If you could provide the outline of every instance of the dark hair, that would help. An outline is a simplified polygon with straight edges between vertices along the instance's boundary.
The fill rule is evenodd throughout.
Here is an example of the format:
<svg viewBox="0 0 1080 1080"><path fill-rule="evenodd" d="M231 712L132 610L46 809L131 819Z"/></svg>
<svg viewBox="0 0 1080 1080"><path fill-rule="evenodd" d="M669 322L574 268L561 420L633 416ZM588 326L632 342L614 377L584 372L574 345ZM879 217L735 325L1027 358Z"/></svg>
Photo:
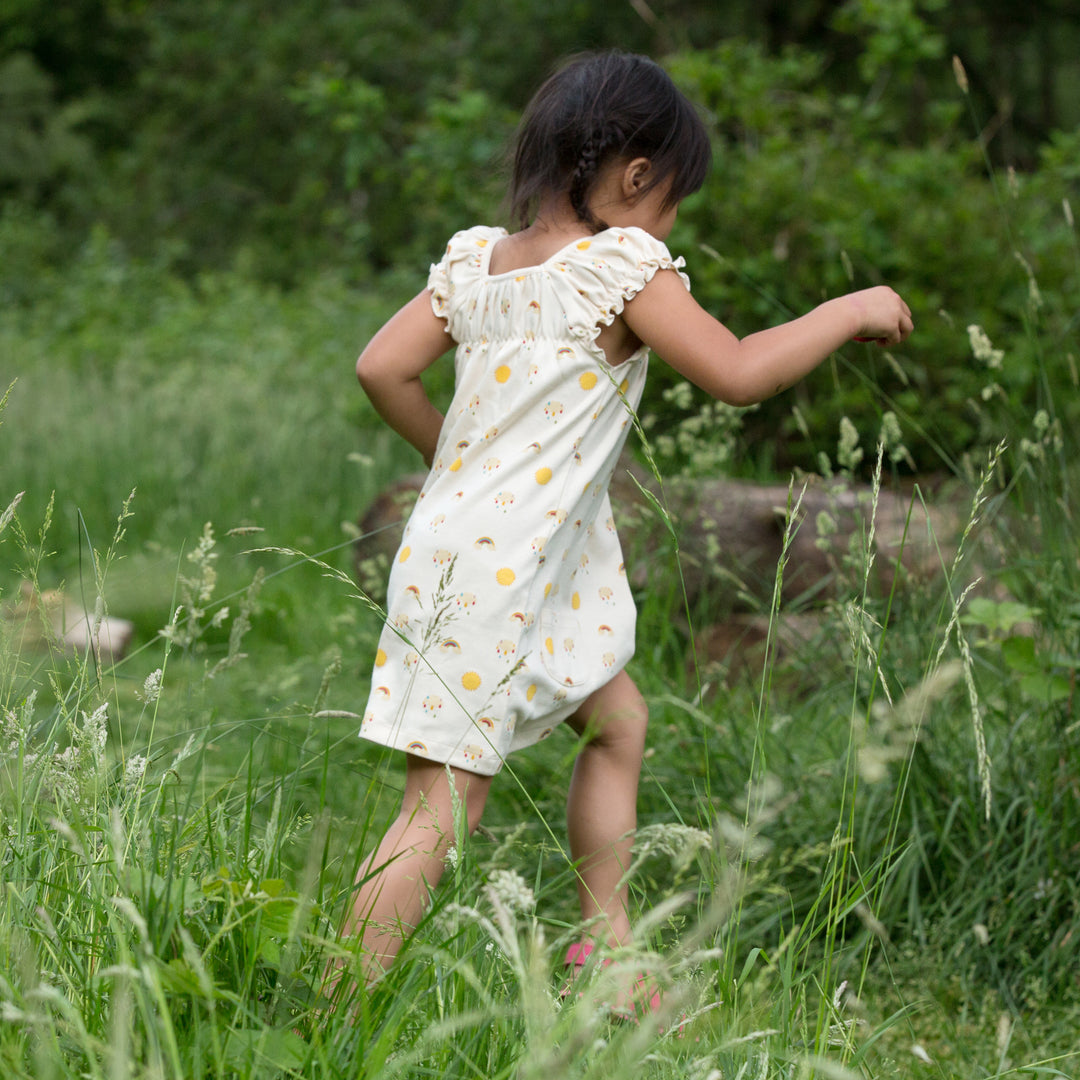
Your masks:
<svg viewBox="0 0 1080 1080"><path fill-rule="evenodd" d="M597 231L606 226L589 210L588 196L602 168L618 158L647 157L653 167L645 192L672 176L672 184L663 204L665 211L702 186L710 165L711 147L703 122L691 104L659 65L647 57L613 51L577 55L544 82L527 107L516 134L509 197L511 216L524 228L538 201L548 194L566 191L579 218Z"/></svg>

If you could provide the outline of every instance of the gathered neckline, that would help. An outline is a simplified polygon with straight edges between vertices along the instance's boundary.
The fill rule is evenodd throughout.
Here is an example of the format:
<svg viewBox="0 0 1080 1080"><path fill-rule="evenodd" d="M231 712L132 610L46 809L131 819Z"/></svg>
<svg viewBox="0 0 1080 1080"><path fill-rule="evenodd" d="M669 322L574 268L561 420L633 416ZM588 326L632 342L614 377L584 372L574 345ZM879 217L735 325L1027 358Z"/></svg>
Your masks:
<svg viewBox="0 0 1080 1080"><path fill-rule="evenodd" d="M496 246L511 235L507 230L499 227L500 236L486 247L481 265L482 275L486 280L494 280L511 277L524 276L543 270L572 250L585 250L598 238L609 232L617 231L615 227L610 227L598 233L580 236L567 242L542 261L520 267L494 273L490 269L491 259ZM586 242L586 249L578 246Z"/></svg>

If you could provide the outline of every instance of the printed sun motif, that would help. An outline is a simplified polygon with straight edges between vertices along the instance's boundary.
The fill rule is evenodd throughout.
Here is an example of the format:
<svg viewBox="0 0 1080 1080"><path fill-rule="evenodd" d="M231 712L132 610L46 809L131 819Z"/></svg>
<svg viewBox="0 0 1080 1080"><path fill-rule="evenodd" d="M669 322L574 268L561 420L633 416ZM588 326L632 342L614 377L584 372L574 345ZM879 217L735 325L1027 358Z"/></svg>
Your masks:
<svg viewBox="0 0 1080 1080"><path fill-rule="evenodd" d="M479 226L454 236L428 278L432 307L456 345L455 393L440 431L434 466L409 518L401 547L391 564L388 605L361 727L364 737L434 760L488 775L498 771L507 753L545 737L626 663L633 651L634 607L606 490L647 374L644 349L622 362L615 377L597 341L598 328L610 322L658 269L679 270L663 244L638 229L607 230L573 243L541 267L490 276L487 269L491 251L506 233Z"/></svg>

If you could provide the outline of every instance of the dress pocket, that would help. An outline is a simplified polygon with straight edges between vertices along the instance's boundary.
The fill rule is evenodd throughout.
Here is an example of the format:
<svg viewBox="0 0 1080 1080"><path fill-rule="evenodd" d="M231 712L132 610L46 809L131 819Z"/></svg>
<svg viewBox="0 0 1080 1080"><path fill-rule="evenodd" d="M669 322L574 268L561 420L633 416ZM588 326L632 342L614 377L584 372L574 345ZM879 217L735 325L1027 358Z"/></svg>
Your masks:
<svg viewBox="0 0 1080 1080"><path fill-rule="evenodd" d="M584 683L588 675L586 663L578 644L581 634L580 623L574 616L551 609L541 611L540 619L542 663L549 676L561 685L574 686Z"/></svg>

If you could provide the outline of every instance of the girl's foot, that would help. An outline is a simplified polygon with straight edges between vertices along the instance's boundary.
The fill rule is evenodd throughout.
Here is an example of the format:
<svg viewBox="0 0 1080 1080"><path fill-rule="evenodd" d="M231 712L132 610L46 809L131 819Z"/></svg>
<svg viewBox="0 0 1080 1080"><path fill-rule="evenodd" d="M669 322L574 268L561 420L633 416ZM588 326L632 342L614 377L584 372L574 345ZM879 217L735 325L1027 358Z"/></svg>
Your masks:
<svg viewBox="0 0 1080 1080"><path fill-rule="evenodd" d="M645 975L639 975L634 980L630 989L620 991L614 995L614 1000L607 1003L613 1017L620 1020L637 1022L646 1013L659 1011L661 1004L661 996L658 986L649 983ZM588 962L595 947L591 941L573 943L566 953L565 966L570 972L569 979L560 992L560 998L566 1000L572 993L575 982ZM599 961L601 967L609 967L614 961L610 958L604 958Z"/></svg>

